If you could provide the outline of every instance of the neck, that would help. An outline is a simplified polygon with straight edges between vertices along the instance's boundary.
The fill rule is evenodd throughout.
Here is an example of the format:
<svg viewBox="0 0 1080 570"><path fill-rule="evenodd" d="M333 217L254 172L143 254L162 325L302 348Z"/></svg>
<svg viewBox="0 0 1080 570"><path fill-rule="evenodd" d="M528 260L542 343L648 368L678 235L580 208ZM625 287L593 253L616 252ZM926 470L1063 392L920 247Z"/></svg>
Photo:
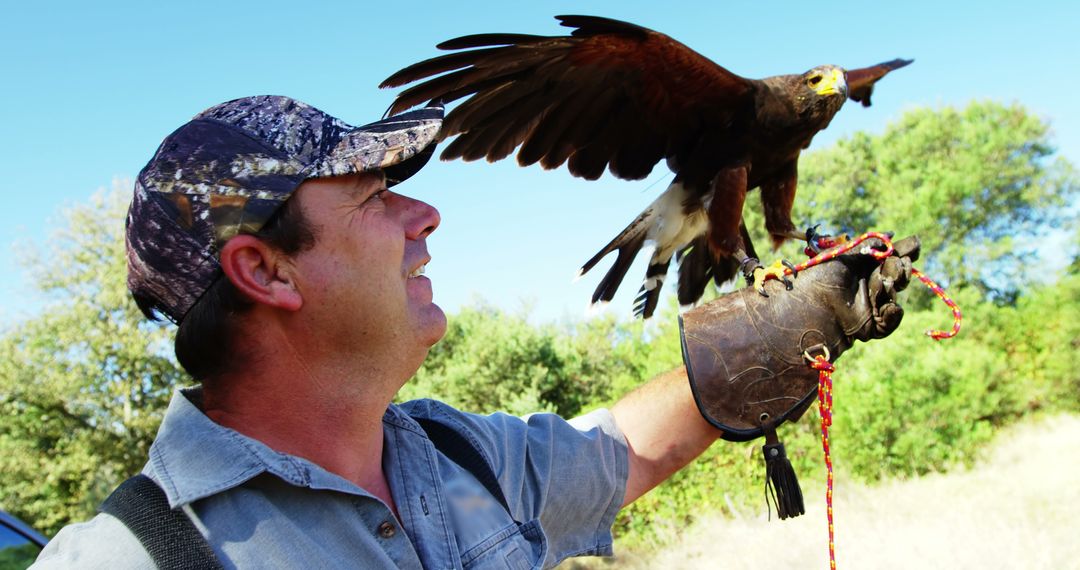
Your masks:
<svg viewBox="0 0 1080 570"><path fill-rule="evenodd" d="M307 459L329 471L349 480L393 506L382 468L383 436L382 417L393 396L407 378L402 379L358 355L351 357L351 366L336 365L324 358L314 360L301 356L309 353L296 346L283 335L266 344L275 348L258 354L248 348L241 370L211 379L203 384L204 411L212 420L262 442L275 450Z"/></svg>

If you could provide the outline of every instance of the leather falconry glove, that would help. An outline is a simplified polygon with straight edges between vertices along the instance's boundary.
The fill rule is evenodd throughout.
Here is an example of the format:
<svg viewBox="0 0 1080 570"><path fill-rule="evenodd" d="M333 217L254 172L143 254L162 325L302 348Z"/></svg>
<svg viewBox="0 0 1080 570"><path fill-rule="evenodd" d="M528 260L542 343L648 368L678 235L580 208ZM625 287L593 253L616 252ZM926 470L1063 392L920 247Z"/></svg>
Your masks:
<svg viewBox="0 0 1080 570"><path fill-rule="evenodd" d="M743 442L766 435L767 482L781 519L804 513L800 489L774 429L785 421L797 421L815 399L818 387L818 372L810 367L807 357L822 355L833 362L857 340L865 341L886 337L898 327L904 313L895 296L910 283L912 262L918 259L920 244L916 235L894 242L894 253L881 262L863 251L867 247L885 251L884 243L872 238L849 252L800 272L788 292L779 281L766 282L768 298L747 287L684 313L680 319L683 356L695 401L706 420L723 431L723 439Z"/></svg>

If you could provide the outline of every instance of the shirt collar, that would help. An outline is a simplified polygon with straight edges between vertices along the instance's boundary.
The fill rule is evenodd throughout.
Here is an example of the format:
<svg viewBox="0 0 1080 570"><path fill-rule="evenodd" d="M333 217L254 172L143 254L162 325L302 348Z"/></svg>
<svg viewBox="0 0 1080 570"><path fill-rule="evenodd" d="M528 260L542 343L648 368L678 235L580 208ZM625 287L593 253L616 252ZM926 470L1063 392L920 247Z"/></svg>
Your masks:
<svg viewBox="0 0 1080 570"><path fill-rule="evenodd" d="M147 471L164 490L172 508L195 501L240 485L263 473L271 474L293 485L334 490L352 494L369 495L363 489L305 459L276 451L257 440L214 422L201 411L202 388L188 388L175 391L155 440L150 449ZM383 425L386 430L401 429L416 432L420 430L413 420L392 404L384 415Z"/></svg>

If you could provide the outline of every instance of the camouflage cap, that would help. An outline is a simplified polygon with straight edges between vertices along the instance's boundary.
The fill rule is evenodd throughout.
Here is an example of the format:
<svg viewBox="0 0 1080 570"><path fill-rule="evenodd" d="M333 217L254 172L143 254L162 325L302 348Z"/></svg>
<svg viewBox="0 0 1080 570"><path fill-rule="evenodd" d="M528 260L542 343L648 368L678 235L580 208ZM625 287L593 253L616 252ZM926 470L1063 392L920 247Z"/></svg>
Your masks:
<svg viewBox="0 0 1080 570"><path fill-rule="evenodd" d="M155 310L177 324L221 274L218 253L225 242L236 234L257 232L305 179L384 169L390 186L417 172L430 159L443 116L442 106L429 106L356 128L301 102L281 96L256 96L234 100L209 108L168 136L138 176L126 224L128 287L142 310L150 316Z"/></svg>

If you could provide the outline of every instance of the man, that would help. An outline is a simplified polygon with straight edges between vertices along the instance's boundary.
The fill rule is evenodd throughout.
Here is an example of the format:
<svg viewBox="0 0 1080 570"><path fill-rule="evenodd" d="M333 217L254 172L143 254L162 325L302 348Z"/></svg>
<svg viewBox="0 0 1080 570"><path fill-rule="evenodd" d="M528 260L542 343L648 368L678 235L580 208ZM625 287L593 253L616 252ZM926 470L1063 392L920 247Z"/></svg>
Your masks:
<svg viewBox="0 0 1080 570"><path fill-rule="evenodd" d="M177 358L201 385L175 393L143 472L164 491L169 506L186 514L223 567L547 568L570 556L612 554L611 524L620 507L635 500L702 452L723 433L700 414L684 368L659 377L606 410L598 410L568 422L551 414L475 416L430 400L391 405L392 396L413 375L447 326L422 267L430 260L425 243L441 222L436 209L391 189L426 163L443 111L431 106L356 129L292 98L263 96L234 100L208 109L167 137L138 178L127 224L130 290L147 315L160 314L179 324L176 345ZM38 567L154 567L146 545L117 518L104 512L88 522L65 527L38 558ZM432 425L447 429L479 452L484 468L460 464L428 436ZM843 276L844 283L865 282L870 268ZM720 373L697 374L695 385L712 382ZM850 345L850 338L834 334L829 344ZM494 488L484 483L487 468L494 474Z"/></svg>

